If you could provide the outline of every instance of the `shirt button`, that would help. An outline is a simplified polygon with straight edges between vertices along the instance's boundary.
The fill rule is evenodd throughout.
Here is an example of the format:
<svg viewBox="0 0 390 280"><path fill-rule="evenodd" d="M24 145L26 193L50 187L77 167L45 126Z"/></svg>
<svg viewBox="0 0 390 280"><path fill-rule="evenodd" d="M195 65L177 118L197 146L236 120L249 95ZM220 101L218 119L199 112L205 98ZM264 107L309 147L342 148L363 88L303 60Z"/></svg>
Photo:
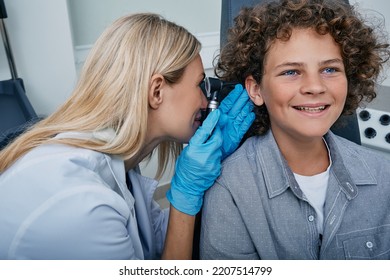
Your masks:
<svg viewBox="0 0 390 280"><path fill-rule="evenodd" d="M315 219L313 215L309 215L308 218L309 222L313 222L314 220Z"/></svg>
<svg viewBox="0 0 390 280"><path fill-rule="evenodd" d="M367 241L366 244L366 246L368 249L372 249L373 247L373 243L371 241Z"/></svg>

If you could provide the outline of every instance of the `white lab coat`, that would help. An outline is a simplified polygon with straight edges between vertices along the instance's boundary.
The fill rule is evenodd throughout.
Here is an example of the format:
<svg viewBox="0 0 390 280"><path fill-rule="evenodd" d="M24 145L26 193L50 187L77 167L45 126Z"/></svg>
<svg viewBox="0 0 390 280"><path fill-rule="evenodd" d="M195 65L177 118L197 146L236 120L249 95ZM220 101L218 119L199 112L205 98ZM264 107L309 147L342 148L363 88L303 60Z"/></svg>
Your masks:
<svg viewBox="0 0 390 280"><path fill-rule="evenodd" d="M0 176L0 259L158 259L161 255L166 232L168 217L168 209L161 210L157 203L153 200L153 194L157 186L157 181L141 176L137 170L132 170L128 173L133 187L133 195L127 188L123 160L118 157L97 152L58 144L51 144L35 148L18 161ZM66 133L56 137L92 137L88 134Z"/></svg>

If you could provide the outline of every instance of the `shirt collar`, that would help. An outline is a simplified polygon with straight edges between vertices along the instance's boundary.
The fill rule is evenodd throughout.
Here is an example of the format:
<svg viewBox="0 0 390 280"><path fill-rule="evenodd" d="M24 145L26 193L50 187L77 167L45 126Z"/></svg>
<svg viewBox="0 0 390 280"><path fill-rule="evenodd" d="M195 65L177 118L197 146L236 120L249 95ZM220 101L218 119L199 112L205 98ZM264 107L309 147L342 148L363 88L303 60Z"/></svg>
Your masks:
<svg viewBox="0 0 390 280"><path fill-rule="evenodd" d="M357 186L368 185L376 185L377 183L370 171L367 164L363 158L358 156L355 150L348 144L334 135L330 130L324 137L329 149L332 160L331 172L336 178L339 183L342 190L350 200L357 196ZM257 141L257 157L261 163L262 174L266 183L268 194L270 198L274 197L284 192L290 187L298 197L302 197L302 192L299 187L290 168L279 149L270 129L265 135L261 136L261 141Z"/></svg>

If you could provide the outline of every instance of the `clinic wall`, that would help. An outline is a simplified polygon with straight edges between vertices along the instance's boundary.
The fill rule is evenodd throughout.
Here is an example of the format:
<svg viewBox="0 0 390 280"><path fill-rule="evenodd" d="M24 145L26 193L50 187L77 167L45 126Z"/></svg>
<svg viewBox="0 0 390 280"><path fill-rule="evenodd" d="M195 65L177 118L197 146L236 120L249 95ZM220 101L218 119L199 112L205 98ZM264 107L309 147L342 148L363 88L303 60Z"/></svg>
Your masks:
<svg viewBox="0 0 390 280"><path fill-rule="evenodd" d="M66 0L5 0L8 17L4 20L8 33L19 77L23 79L26 89L26 93L33 106L39 115L47 115L56 109L60 104L64 102L74 86L76 76L73 47ZM1 45L0 50L0 80L10 79L10 75L4 51Z"/></svg>
<svg viewBox="0 0 390 280"><path fill-rule="evenodd" d="M105 28L116 19L126 14L140 12L149 12L161 14L167 19L182 25L192 33L195 34L202 44L202 49L201 54L206 70L211 70L212 66L212 61L219 47L219 35L221 8L221 0L200 0L196 1L190 0L145 0L143 1L131 0L68 0L68 4L74 44L76 71L79 72L92 45ZM213 71L209 71L211 75Z"/></svg>
<svg viewBox="0 0 390 280"><path fill-rule="evenodd" d="M137 0L68 0L69 9L72 23L74 27L74 41L75 45L87 45L94 42L106 26L119 17L130 13L143 12L152 12L160 14L170 20L178 23L184 26L191 32L195 34L206 33L212 31L219 31L220 10L221 0L199 0L195 1L191 0L145 0L141 1Z"/></svg>
<svg viewBox="0 0 390 280"><path fill-rule="evenodd" d="M349 0L349 3L356 5L361 14L366 15L370 17L371 15L375 17L384 19L384 23L387 31L389 34L386 36L390 36L390 1L386 0ZM390 69L386 67L384 73L380 79L381 84L386 86L390 86ZM387 39L390 41L390 38Z"/></svg>

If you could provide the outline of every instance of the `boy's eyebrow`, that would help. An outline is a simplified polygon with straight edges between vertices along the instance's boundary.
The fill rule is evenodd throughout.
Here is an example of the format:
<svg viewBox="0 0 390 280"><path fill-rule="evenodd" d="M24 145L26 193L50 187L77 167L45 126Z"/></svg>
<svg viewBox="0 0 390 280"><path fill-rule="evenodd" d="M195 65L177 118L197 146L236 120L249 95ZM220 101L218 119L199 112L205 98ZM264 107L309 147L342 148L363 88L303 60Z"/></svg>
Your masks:
<svg viewBox="0 0 390 280"><path fill-rule="evenodd" d="M298 67L304 65L304 63L292 62L284 62L286 63L282 63L276 66L275 69L287 67Z"/></svg>
<svg viewBox="0 0 390 280"><path fill-rule="evenodd" d="M334 58L336 59L332 59L326 60L321 62L320 65L324 65L336 63L339 63L343 64L343 60L339 58Z"/></svg>
<svg viewBox="0 0 390 280"><path fill-rule="evenodd" d="M276 66L275 69L286 67L299 67L304 65L304 63L296 62L284 62L286 63L282 63ZM318 64L321 66L336 63L338 63L343 64L343 60L338 58L334 58L336 59L331 59L322 61Z"/></svg>

